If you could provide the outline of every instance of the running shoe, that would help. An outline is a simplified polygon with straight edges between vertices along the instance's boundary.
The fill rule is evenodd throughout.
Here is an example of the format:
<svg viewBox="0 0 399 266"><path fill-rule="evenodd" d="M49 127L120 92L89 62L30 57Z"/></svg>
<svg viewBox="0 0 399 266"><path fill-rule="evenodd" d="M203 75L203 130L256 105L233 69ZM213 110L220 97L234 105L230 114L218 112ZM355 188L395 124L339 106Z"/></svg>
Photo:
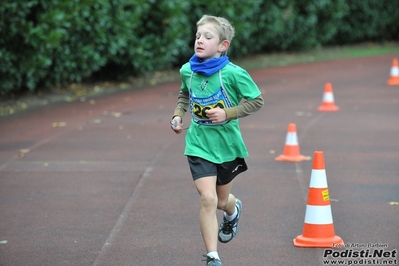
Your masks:
<svg viewBox="0 0 399 266"><path fill-rule="evenodd" d="M203 256L207 258L202 261L206 261L206 266L222 266L222 264L220 260L210 256L205 255Z"/></svg>
<svg viewBox="0 0 399 266"><path fill-rule="evenodd" d="M236 199L236 203L235 206L237 209L237 214L236 218L231 221L228 221L223 215L223 221L220 225L219 231L218 234L218 238L221 243L227 243L233 239L237 233L238 231L238 224L242 209L242 202L238 199Z"/></svg>

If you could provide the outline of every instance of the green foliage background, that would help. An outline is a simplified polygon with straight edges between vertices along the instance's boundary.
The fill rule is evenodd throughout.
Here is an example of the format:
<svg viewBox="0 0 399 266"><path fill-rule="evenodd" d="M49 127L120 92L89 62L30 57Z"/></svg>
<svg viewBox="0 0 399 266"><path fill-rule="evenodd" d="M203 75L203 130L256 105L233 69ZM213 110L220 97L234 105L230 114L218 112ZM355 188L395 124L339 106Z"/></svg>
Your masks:
<svg viewBox="0 0 399 266"><path fill-rule="evenodd" d="M104 77L123 80L128 77L178 66L187 61L193 52L192 48L197 21L204 13L226 17L234 24L237 33L228 56L235 58L253 54L286 51L302 51L322 46L333 45L354 44L369 41L397 41L399 37L399 1L383 0L254 0L250 1L232 0L206 1L154 0L4 0L0 2L0 95L29 90L34 92L40 88L48 88L60 86L90 78Z"/></svg>

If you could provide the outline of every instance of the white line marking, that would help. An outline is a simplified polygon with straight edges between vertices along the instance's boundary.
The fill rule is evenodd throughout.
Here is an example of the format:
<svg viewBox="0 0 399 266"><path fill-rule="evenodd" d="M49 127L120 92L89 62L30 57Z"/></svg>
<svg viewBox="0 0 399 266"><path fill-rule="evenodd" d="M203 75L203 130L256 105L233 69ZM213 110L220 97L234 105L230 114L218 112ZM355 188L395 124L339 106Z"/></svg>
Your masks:
<svg viewBox="0 0 399 266"><path fill-rule="evenodd" d="M134 188L132 193L123 210L105 242L102 247L99 253L92 264L93 266L100 265L106 256L108 250L116 240L118 236L120 231L123 227L125 223L129 213L131 213L133 209L135 200L140 197L140 189L144 186L147 179L151 174L153 170L153 165L155 165L157 161L161 158L165 151L171 146L172 142L164 146L153 159L145 170L141 176L139 181L135 188Z"/></svg>

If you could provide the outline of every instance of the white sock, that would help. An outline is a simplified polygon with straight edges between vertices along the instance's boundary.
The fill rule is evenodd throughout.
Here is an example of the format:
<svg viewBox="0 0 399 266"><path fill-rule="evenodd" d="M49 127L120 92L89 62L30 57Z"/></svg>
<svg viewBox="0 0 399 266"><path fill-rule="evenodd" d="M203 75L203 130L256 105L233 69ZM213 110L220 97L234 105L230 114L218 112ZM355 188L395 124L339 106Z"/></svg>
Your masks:
<svg viewBox="0 0 399 266"><path fill-rule="evenodd" d="M235 211L231 216L227 215L226 211L224 214L224 217L229 221L231 221L237 217L238 211L237 213L237 209L235 206Z"/></svg>
<svg viewBox="0 0 399 266"><path fill-rule="evenodd" d="M213 252L209 252L207 255L208 257L212 257L216 259L219 259L220 260L219 256L217 251L211 251Z"/></svg>

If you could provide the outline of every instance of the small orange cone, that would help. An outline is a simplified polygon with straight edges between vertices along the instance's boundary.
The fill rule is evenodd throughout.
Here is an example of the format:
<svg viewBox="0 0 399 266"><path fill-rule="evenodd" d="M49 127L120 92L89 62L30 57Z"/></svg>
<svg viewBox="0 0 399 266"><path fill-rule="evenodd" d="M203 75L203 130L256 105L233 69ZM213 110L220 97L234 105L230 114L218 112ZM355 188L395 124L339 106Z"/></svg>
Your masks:
<svg viewBox="0 0 399 266"><path fill-rule="evenodd" d="M297 137L296 126L293 122L288 125L288 131L286 137L285 145L283 154L275 158L276 162L277 161L298 162L307 160L311 160L309 156L305 156L300 154L300 150Z"/></svg>
<svg viewBox="0 0 399 266"><path fill-rule="evenodd" d="M334 101L334 97L333 93L332 84L330 83L326 83L325 85L322 104L318 107L318 111L338 111L339 109L339 107L335 105Z"/></svg>
<svg viewBox="0 0 399 266"><path fill-rule="evenodd" d="M397 58L393 59L392 66L390 72L390 78L387 82L388 85L399 85L399 66Z"/></svg>
<svg viewBox="0 0 399 266"><path fill-rule="evenodd" d="M303 233L295 238L293 241L295 247L320 247L331 248L344 245L344 242L340 237L335 235L331 209L324 160L323 152L319 151L315 151L312 171L310 181L306 211L304 222Z"/></svg>

